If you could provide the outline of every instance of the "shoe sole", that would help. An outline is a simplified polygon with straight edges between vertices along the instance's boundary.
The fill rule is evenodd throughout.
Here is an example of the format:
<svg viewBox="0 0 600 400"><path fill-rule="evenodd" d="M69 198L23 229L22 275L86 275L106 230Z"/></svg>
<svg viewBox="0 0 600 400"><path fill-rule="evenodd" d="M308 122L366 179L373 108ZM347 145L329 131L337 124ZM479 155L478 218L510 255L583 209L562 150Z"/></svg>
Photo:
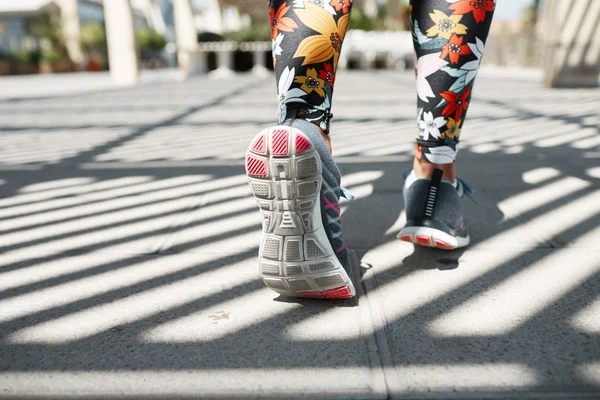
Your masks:
<svg viewBox="0 0 600 400"><path fill-rule="evenodd" d="M288 126L275 126L260 133L251 141L246 157L246 171L251 189L263 218L263 234L259 251L259 272L265 285L281 295L322 299L348 299L354 297L356 292L351 280L336 256L327 237L321 218L321 206L322 164L318 153L306 135L299 130Z"/></svg>
<svg viewBox="0 0 600 400"><path fill-rule="evenodd" d="M427 227L412 226L404 228L397 236L400 240L425 247L431 247L446 250L452 250L469 246L470 240L469 234L465 237L456 236L456 237L440 230Z"/></svg>

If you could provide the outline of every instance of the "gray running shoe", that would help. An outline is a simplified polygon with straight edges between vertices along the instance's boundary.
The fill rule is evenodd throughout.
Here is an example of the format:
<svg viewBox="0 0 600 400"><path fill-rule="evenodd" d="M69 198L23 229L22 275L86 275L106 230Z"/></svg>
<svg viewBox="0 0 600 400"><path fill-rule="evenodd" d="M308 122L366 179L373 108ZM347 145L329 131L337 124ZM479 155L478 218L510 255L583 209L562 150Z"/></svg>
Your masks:
<svg viewBox="0 0 600 400"><path fill-rule="evenodd" d="M356 292L348 273L349 261L348 252L344 245L341 231L339 201L343 191L340 187L340 173L317 128L311 123L301 120L293 120L263 131L252 140L246 158L246 170L251 188L263 217L263 233L259 253L259 269L261 277L267 286L282 295L324 299L346 299L354 297Z"/></svg>
<svg viewBox="0 0 600 400"><path fill-rule="evenodd" d="M419 245L429 247L435 247L445 250L451 250L468 246L470 242L470 238L463 220L462 203L462 198L465 194L469 195L474 191L465 181L458 179L456 188L450 183L442 180L443 171L436 169L433 174L431 179L417 179L407 186L408 182L404 187L404 197L407 223L398 235L398 239Z"/></svg>

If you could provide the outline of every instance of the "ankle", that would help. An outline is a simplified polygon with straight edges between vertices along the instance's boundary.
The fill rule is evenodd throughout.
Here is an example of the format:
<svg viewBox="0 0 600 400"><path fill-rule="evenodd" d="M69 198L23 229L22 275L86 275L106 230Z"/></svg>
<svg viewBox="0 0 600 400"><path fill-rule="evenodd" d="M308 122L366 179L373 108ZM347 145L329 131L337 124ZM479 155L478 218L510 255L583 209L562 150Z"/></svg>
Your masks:
<svg viewBox="0 0 600 400"><path fill-rule="evenodd" d="M315 127L316 127L325 143L327 148L329 151L329 153L332 153L332 148L330 136L326 133L323 130L320 126L321 125L308 121L301 117L297 117L296 120L298 121L302 121L308 123L309 123ZM293 122L293 118L291 121Z"/></svg>
<svg viewBox="0 0 600 400"><path fill-rule="evenodd" d="M443 175L442 179L454 183L456 180L456 166L455 162L450 164L434 164L415 158L413 162L413 169L414 173L417 178L430 178L432 174L435 169L439 169L443 171Z"/></svg>
<svg viewBox="0 0 600 400"><path fill-rule="evenodd" d="M321 135L321 136L325 142L326 145L330 153L332 153L332 149L331 140L330 136L321 129L319 125L315 124L314 124L317 128Z"/></svg>

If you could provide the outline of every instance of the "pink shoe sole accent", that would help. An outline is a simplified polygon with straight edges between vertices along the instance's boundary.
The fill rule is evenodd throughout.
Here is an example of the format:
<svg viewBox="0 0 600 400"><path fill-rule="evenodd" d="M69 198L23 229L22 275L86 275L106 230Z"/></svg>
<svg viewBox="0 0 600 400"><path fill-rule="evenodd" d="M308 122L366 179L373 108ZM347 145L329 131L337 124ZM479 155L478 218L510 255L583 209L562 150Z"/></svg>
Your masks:
<svg viewBox="0 0 600 400"><path fill-rule="evenodd" d="M420 245L425 246L431 246L430 238L427 236L416 236L415 238L417 243Z"/></svg>
<svg viewBox="0 0 600 400"><path fill-rule="evenodd" d="M250 150L254 152L260 154L265 155L267 154L266 149L266 139L265 134L260 134L262 135L257 136L254 141L250 146Z"/></svg>
<svg viewBox="0 0 600 400"><path fill-rule="evenodd" d="M300 292L297 294L305 298L320 299L349 299L353 297L351 290L348 286L344 286L339 288L327 290L322 292Z"/></svg>
<svg viewBox="0 0 600 400"><path fill-rule="evenodd" d="M420 235L415 237L415 240L413 240L412 236L407 235L399 237L399 239L406 242L428 247L436 247L442 250L455 250L457 247L438 239L433 239L433 244L428 236L424 236Z"/></svg>
<svg viewBox="0 0 600 400"><path fill-rule="evenodd" d="M284 156L288 155L288 150L289 134L288 130L283 129L279 129L272 132L271 150L273 155L280 156Z"/></svg>
<svg viewBox="0 0 600 400"><path fill-rule="evenodd" d="M448 244L440 240L435 240L435 244L437 248L444 250L453 250L457 247Z"/></svg>
<svg viewBox="0 0 600 400"><path fill-rule="evenodd" d="M267 177L267 168L266 161L251 156L247 156L246 163L246 170L248 174L253 176L260 177Z"/></svg>
<svg viewBox="0 0 600 400"><path fill-rule="evenodd" d="M303 136L298 134L296 137L296 153L300 153L308 150L312 148L311 143Z"/></svg>

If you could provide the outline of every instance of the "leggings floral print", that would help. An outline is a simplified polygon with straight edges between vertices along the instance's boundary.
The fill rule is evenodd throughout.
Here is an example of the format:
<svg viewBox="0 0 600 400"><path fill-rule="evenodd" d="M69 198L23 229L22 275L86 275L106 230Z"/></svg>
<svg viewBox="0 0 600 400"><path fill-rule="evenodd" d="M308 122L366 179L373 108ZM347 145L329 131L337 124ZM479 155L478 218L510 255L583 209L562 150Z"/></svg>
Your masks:
<svg viewBox="0 0 600 400"><path fill-rule="evenodd" d="M465 119L471 96L473 86L480 64L495 7L495 0L412 0L411 5L411 14L410 19L416 56L416 86L418 98L418 119L419 135L417 141L417 157L435 164L445 164L454 162L459 146L459 134Z"/></svg>
<svg viewBox="0 0 600 400"><path fill-rule="evenodd" d="M270 4L270 15L274 62L278 84L279 118L280 123L290 116L290 111L295 110L297 116L320 126L324 131L328 132L335 75L343 41L348 25L352 5L351 0L272 0Z"/></svg>
<svg viewBox="0 0 600 400"><path fill-rule="evenodd" d="M411 0L410 22L416 57L416 86L418 98L418 119L417 157L435 164L454 163L459 146L459 133L464 122L472 91L474 81L481 61L495 6L495 0ZM293 115L319 125L325 132L329 132L332 98L336 72L344 37L348 27L353 0L271 0L269 4L274 61L277 79L280 124Z"/></svg>

